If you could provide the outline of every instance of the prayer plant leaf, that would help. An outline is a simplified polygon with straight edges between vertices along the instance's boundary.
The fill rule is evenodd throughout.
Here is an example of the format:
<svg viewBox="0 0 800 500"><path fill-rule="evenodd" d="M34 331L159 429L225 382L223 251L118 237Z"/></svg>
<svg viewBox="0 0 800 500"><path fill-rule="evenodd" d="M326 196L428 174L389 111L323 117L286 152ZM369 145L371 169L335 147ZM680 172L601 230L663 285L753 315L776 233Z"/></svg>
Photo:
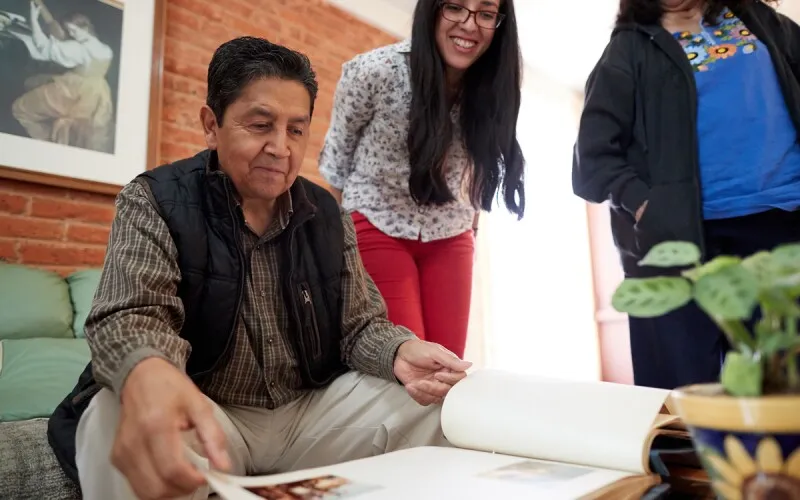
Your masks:
<svg viewBox="0 0 800 500"><path fill-rule="evenodd" d="M699 279L694 288L694 299L703 310L713 318L717 320L746 320L751 317L759 296L759 284L754 275L741 266L728 266L712 274L708 274Z"/></svg>
<svg viewBox="0 0 800 500"><path fill-rule="evenodd" d="M774 259L780 267L791 274L798 272L800 272L800 243L794 244L786 244L778 246L771 252Z"/></svg>
<svg viewBox="0 0 800 500"><path fill-rule="evenodd" d="M765 251L761 251L749 256L742 261L742 266L754 275L761 286L765 288L769 287L773 280L780 275L780 266L773 255L769 252Z"/></svg>
<svg viewBox="0 0 800 500"><path fill-rule="evenodd" d="M683 271L682 275L694 281L696 281L706 275L714 273L725 267L739 264L743 261L738 257L721 255L715 258L703 265Z"/></svg>
<svg viewBox="0 0 800 500"><path fill-rule="evenodd" d="M694 244L689 242L671 241L656 244L639 263L640 266L665 267L679 267L693 265L700 261L701 254L699 248Z"/></svg>
<svg viewBox="0 0 800 500"><path fill-rule="evenodd" d="M678 277L656 277L654 278L630 278L622 282L612 297L612 306L618 311L637 317L655 317L663 315L684 305L690 301L692 297L691 284L685 279Z"/></svg>

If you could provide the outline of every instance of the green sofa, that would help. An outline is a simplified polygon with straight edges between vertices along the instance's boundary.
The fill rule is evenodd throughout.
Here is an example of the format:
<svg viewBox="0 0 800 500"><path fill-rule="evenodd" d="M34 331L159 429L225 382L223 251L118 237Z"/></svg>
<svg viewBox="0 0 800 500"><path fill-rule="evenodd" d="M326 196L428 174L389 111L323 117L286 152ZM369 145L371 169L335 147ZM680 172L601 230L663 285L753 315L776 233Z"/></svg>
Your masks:
<svg viewBox="0 0 800 500"><path fill-rule="evenodd" d="M79 491L62 472L49 446L46 435L47 419L59 402L70 392L91 357L84 335L83 326L100 276L100 269L81 271L64 278L55 273L21 265L0 262L0 497L18 499L80 499Z"/></svg>

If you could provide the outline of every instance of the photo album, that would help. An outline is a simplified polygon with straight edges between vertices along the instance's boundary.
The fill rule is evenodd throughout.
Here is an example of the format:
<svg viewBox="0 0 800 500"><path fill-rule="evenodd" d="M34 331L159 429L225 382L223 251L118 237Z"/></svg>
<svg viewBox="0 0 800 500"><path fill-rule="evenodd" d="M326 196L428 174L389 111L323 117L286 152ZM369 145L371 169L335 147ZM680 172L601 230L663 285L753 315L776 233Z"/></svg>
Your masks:
<svg viewBox="0 0 800 500"><path fill-rule="evenodd" d="M613 499L636 498L659 482L664 475L697 475L701 465L693 460L689 435L677 416L670 411L670 391L611 383L558 380L485 369L473 372L453 387L443 403L441 422L444 433L452 447L425 447L413 448L329 466L286 473L253 477L234 476L207 469L203 470L212 490L224 500L264 499L285 500L436 498L484 498Z"/></svg>

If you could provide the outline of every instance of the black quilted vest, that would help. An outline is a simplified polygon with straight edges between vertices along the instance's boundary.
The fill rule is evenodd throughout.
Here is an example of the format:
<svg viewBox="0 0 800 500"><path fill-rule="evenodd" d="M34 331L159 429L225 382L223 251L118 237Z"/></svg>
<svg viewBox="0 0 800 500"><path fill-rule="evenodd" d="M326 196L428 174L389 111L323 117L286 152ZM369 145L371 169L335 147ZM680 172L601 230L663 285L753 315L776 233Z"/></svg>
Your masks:
<svg viewBox="0 0 800 500"><path fill-rule="evenodd" d="M178 293L185 309L185 319L180 335L189 341L192 347L185 371L197 383L225 363L230 355L248 267L241 242L244 219L229 178L217 169L216 153L204 150L195 156L140 174L134 182L146 183L160 216L165 220L177 248L181 278ZM347 369L341 361L341 276L343 264L344 235L338 203L324 188L298 177L291 189L293 211L287 227L278 238L282 295L289 317L289 337L300 368L303 387L310 389L324 387ZM101 387L94 381L90 362L72 391L55 410L48 423L48 439L64 471L77 483L78 479L75 463L75 433L79 419L92 397Z"/></svg>

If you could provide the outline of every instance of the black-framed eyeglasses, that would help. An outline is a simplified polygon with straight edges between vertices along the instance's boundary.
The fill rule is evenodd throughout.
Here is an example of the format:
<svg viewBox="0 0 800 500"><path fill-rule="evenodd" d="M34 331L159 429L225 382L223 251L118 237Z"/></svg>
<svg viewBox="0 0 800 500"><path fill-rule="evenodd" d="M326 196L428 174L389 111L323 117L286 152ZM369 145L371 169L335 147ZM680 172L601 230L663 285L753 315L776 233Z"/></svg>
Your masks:
<svg viewBox="0 0 800 500"><path fill-rule="evenodd" d="M449 2L440 2L442 16L449 21L460 23L464 23L468 21L470 17L474 15L476 24L480 27L486 29L494 29L498 28L506 15L495 11L483 10L479 10L475 11L458 4Z"/></svg>

